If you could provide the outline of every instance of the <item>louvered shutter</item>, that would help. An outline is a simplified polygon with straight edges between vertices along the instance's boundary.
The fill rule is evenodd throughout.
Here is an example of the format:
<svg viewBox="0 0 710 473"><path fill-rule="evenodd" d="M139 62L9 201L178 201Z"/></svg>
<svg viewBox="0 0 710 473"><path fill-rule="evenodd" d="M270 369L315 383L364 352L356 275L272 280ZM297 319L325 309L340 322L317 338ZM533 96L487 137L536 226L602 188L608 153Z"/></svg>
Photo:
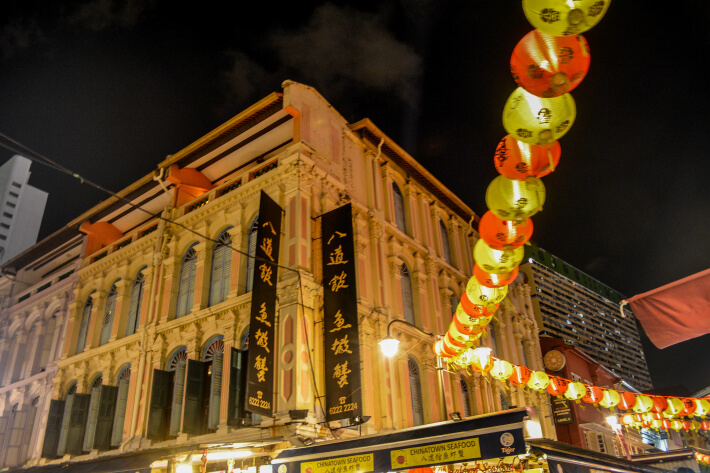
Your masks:
<svg viewBox="0 0 710 473"><path fill-rule="evenodd" d="M186 360L182 360L178 363L174 373L174 377L172 397L169 433L172 436L177 436L180 431L181 415L183 407L183 403L185 387Z"/></svg>
<svg viewBox="0 0 710 473"><path fill-rule="evenodd" d="M222 380L223 366L223 353L215 353L212 362L212 370L210 382L210 393L209 404L208 427L210 429L216 429L219 423L219 419L221 403Z"/></svg>
<svg viewBox="0 0 710 473"><path fill-rule="evenodd" d="M206 371L208 364L194 360L188 360L187 371L187 375L185 385L185 395L183 415L183 426L182 431L186 433L195 434L203 433L203 422L205 411L204 398Z"/></svg>
<svg viewBox="0 0 710 473"><path fill-rule="evenodd" d="M405 320L411 324L415 322L414 318L413 297L411 279L407 268L403 265L400 272L401 276L401 288L403 308L403 313Z"/></svg>
<svg viewBox="0 0 710 473"><path fill-rule="evenodd" d="M102 328L100 340L100 345L106 344L110 339L117 297L117 291L114 284L109 292L105 305L104 316L102 322Z"/></svg>
<svg viewBox="0 0 710 473"><path fill-rule="evenodd" d="M193 305L194 287L196 267L196 254L194 248L189 249L184 258L182 263L180 276L178 296L176 317L180 317L189 313Z"/></svg>
<svg viewBox="0 0 710 473"><path fill-rule="evenodd" d="M105 385L101 389L101 394L98 413L94 443L94 448L100 451L110 450L110 444L118 391L118 387Z"/></svg>
<svg viewBox="0 0 710 473"><path fill-rule="evenodd" d="M21 452L20 453L20 460L18 465L24 464L28 459L28 454L29 448L32 438L34 432L34 428L37 412L37 407L34 403L30 408L28 417L26 421L26 425L23 436Z"/></svg>
<svg viewBox="0 0 710 473"><path fill-rule="evenodd" d="M66 448L66 453L77 455L81 455L83 451L83 444L89 410L89 406L92 396L88 394L75 394L69 421L69 427L67 435Z"/></svg>
<svg viewBox="0 0 710 473"><path fill-rule="evenodd" d="M165 437L165 427L171 389L171 382L172 372L154 369L149 412L148 424L146 437L153 440L163 440Z"/></svg>
<svg viewBox="0 0 710 473"><path fill-rule="evenodd" d="M88 410L87 422L85 430L83 446L83 451L91 451L94 447L94 442L99 409L102 386L98 386L91 389L90 400Z"/></svg>
<svg viewBox="0 0 710 473"><path fill-rule="evenodd" d="M419 369L415 361L409 358L408 362L410 385L410 390L414 424L415 425L423 425L423 408L421 384Z"/></svg>
<svg viewBox="0 0 710 473"><path fill-rule="evenodd" d="M21 409L11 414L10 419L12 424L7 426L5 444L5 466L14 467L19 466L22 443L29 413L27 409Z"/></svg>
<svg viewBox="0 0 710 473"><path fill-rule="evenodd" d="M90 320L91 312L93 304L90 297L85 304L83 311L80 325L78 338L76 352L77 354L82 353L86 345L87 334Z"/></svg>
<svg viewBox="0 0 710 473"><path fill-rule="evenodd" d="M51 400L49 410L41 456L48 459L52 459L57 457L57 449L59 440L59 436L62 426L62 422L64 411L65 401L55 400Z"/></svg>
<svg viewBox="0 0 710 473"><path fill-rule="evenodd" d="M8 426L10 419L8 416L0 416L0 452L4 452L4 444L7 434L9 434L9 426Z"/></svg>
<svg viewBox="0 0 710 473"><path fill-rule="evenodd" d="M210 305L214 305L223 302L222 293L222 284L224 260L225 247L218 242L215 246L213 256L213 262L210 285Z"/></svg>
<svg viewBox="0 0 710 473"><path fill-rule="evenodd" d="M241 421L244 416L244 400L246 381L246 372L244 365L247 352L232 347L230 357L229 391L228 406L228 418L227 423L232 426L241 425Z"/></svg>
<svg viewBox="0 0 710 473"><path fill-rule="evenodd" d="M258 219L258 214L251 225L249 235L247 253L248 251L246 282L246 293L251 292L253 288L255 266L255 260L257 241Z"/></svg>
<svg viewBox="0 0 710 473"><path fill-rule="evenodd" d="M69 425L75 394L69 394L66 398L63 414L60 426L60 431L58 439L57 455L61 457L66 453L67 438L69 431Z"/></svg>
<svg viewBox="0 0 710 473"><path fill-rule="evenodd" d="M126 327L126 336L134 334L137 329L139 320L143 294L144 280L142 273L139 273L132 287Z"/></svg>
<svg viewBox="0 0 710 473"><path fill-rule="evenodd" d="M395 182L392 185L394 205L395 219L395 223L399 230L406 233L406 223L404 213L404 203L403 196L400 189Z"/></svg>
<svg viewBox="0 0 710 473"><path fill-rule="evenodd" d="M451 260L450 247L449 243L448 232L445 223L441 220L439 220L440 232L442 243L442 249L444 258L447 263L451 264Z"/></svg>
<svg viewBox="0 0 710 473"><path fill-rule="evenodd" d="M222 301L225 301L229 292L231 273L232 251L230 247L224 247L224 262L222 268L222 297ZM231 239L230 244L231 246Z"/></svg>
<svg viewBox="0 0 710 473"><path fill-rule="evenodd" d="M119 383L117 397L115 414L112 431L111 442L111 446L120 446L123 439L123 432L125 421L129 387L129 380L125 380Z"/></svg>

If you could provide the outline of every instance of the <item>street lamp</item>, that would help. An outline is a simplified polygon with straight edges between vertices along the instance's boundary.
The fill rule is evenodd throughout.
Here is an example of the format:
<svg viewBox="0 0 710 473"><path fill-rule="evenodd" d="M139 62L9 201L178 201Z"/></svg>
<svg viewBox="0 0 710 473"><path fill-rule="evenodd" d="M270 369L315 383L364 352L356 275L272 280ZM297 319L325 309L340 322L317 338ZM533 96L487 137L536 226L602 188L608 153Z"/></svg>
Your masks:
<svg viewBox="0 0 710 473"><path fill-rule="evenodd" d="M400 319L395 319L390 321L387 327L387 337L379 342L380 347L383 355L389 358L393 357L398 351L399 340L392 337L390 329L392 325L397 322L404 324L415 329L422 334L432 338L438 337L434 333L425 332L411 323Z"/></svg>

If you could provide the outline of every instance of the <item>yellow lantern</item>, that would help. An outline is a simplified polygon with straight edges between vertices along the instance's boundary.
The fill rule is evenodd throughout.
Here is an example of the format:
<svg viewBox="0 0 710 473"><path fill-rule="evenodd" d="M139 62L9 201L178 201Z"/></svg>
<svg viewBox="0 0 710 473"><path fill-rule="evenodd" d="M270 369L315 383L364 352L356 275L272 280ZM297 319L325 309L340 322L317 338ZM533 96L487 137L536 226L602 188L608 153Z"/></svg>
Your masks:
<svg viewBox="0 0 710 473"><path fill-rule="evenodd" d="M507 380L511 376L513 372L513 367L510 363L505 360L498 359L494 359L492 367L490 371L490 375L494 378L503 381Z"/></svg>
<svg viewBox="0 0 710 473"><path fill-rule="evenodd" d="M672 416L676 416L685 410L684 402L680 399L671 397L667 399L668 407L663 413Z"/></svg>
<svg viewBox="0 0 710 473"><path fill-rule="evenodd" d="M663 420L656 419L652 419L654 420L649 421L649 425L654 428L657 429L662 429L663 427Z"/></svg>
<svg viewBox="0 0 710 473"><path fill-rule="evenodd" d="M453 321L449 327L448 332L452 339L456 342L461 344L465 344L469 339L469 333L465 333L461 332Z"/></svg>
<svg viewBox="0 0 710 473"><path fill-rule="evenodd" d="M695 415L698 416L703 416L710 412L710 403L707 399L701 398L695 400L696 404Z"/></svg>
<svg viewBox="0 0 710 473"><path fill-rule="evenodd" d="M675 419L671 420L671 428L677 431L681 429L683 429L683 421L678 419Z"/></svg>
<svg viewBox="0 0 710 473"><path fill-rule="evenodd" d="M563 396L568 399L573 401L581 399L586 393L586 389L584 384L580 382L570 382Z"/></svg>
<svg viewBox="0 0 710 473"><path fill-rule="evenodd" d="M634 411L638 413L645 413L650 411L653 406L653 400L649 396L643 395L636 395L636 403L633 408Z"/></svg>
<svg viewBox="0 0 710 473"><path fill-rule="evenodd" d="M602 398L599 402L600 405L605 408L611 408L615 407L619 404L620 400L620 396L618 391L613 390L609 389L605 389L603 392Z"/></svg>
<svg viewBox="0 0 710 473"><path fill-rule="evenodd" d="M459 304L455 313L454 318L459 324L458 330L463 333L468 331L468 335L472 335L485 329L485 328L490 322L493 315L477 317L473 317L467 314Z"/></svg>
<svg viewBox="0 0 710 473"><path fill-rule="evenodd" d="M521 263L524 256L524 249L522 246L514 249L512 248L501 250L491 248L483 239L479 239L474 246L474 257L476 264L488 273L497 274L507 273L515 269Z"/></svg>
<svg viewBox="0 0 710 473"><path fill-rule="evenodd" d="M503 125L506 131L516 139L534 145L545 145L550 144L564 136L574 122L576 115L576 104L570 93L566 93L556 97L545 98L536 96L528 92L523 87L518 87L509 97L504 107L503 118Z"/></svg>
<svg viewBox="0 0 710 473"><path fill-rule="evenodd" d="M530 378L527 384L528 388L538 391L544 391L547 387L550 381L548 375L543 371L532 371Z"/></svg>
<svg viewBox="0 0 710 473"><path fill-rule="evenodd" d="M486 203L490 211L496 216L504 220L515 221L522 221L542 210L546 194L545 186L541 180L531 176L523 180L510 179L499 174L488 186L485 196Z"/></svg>
<svg viewBox="0 0 710 473"><path fill-rule="evenodd" d="M469 300L474 304L483 305L500 303L506 296L508 291L508 286L504 286L496 288L490 288L480 284L475 277L471 277L467 283L466 294Z"/></svg>
<svg viewBox="0 0 710 473"><path fill-rule="evenodd" d="M489 371L492 367L492 359L491 355L492 349L488 347L479 347L471 351L471 360L469 364L477 371L486 373L485 372Z"/></svg>
<svg viewBox="0 0 710 473"><path fill-rule="evenodd" d="M548 34L556 36L564 36L580 34L590 29L598 23L607 11L610 0L523 0L522 4L525 15L532 26Z"/></svg>

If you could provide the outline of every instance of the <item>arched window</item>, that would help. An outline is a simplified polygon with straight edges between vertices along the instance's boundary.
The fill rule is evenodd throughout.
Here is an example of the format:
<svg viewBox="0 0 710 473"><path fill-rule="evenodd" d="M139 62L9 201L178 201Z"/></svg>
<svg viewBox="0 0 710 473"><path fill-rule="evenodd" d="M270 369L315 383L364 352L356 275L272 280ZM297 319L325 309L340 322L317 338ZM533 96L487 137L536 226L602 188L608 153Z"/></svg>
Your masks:
<svg viewBox="0 0 710 473"><path fill-rule="evenodd" d="M423 425L424 421L423 416L423 404L420 373L419 367L412 357L408 357L408 364L410 388L412 409L414 426Z"/></svg>
<svg viewBox="0 0 710 473"><path fill-rule="evenodd" d="M255 259L257 243L258 217L258 214L253 220L251 225L250 225L248 237L247 250L248 257L247 257L246 280L246 293L251 292L253 287L253 282L255 263Z"/></svg>
<svg viewBox="0 0 710 473"><path fill-rule="evenodd" d="M131 371L130 368L130 364L127 364L119 373L117 377L117 385L118 389L117 393L116 404L110 443L112 447L118 447L122 443L123 437L123 430L125 422L126 412Z"/></svg>
<svg viewBox="0 0 710 473"><path fill-rule="evenodd" d="M452 315L455 314L459 303L459 299L456 294L452 294L450 297L450 303Z"/></svg>
<svg viewBox="0 0 710 473"><path fill-rule="evenodd" d="M393 182L392 185L395 222L398 229L406 234L406 226L403 195L398 185Z"/></svg>
<svg viewBox="0 0 710 473"><path fill-rule="evenodd" d="M229 233L225 230L220 234L214 246L213 252L209 302L210 306L221 303L226 300L229 291L232 254L231 248L232 242Z"/></svg>
<svg viewBox="0 0 710 473"><path fill-rule="evenodd" d="M181 347L173 353L168 362L168 372L174 372L172 400L170 414L169 435L176 436L179 434L181 421L186 371L187 361L188 360L186 347Z"/></svg>
<svg viewBox="0 0 710 473"><path fill-rule="evenodd" d="M107 296L102 324L102 330L99 344L100 346L106 344L110 339L113 322L117 299L117 289L116 284L113 284Z"/></svg>
<svg viewBox="0 0 710 473"><path fill-rule="evenodd" d="M221 402L222 380L224 356L224 344L222 335L213 339L205 348L203 355L203 362L212 364L208 369L210 381L209 379L210 387L208 404L207 425L208 429L217 429L219 422L219 418Z"/></svg>
<svg viewBox="0 0 710 473"><path fill-rule="evenodd" d="M414 313L413 294L412 289L411 278L407 267L404 263L400 268L402 301L403 307L403 313L405 320L411 324L414 324L415 320Z"/></svg>
<svg viewBox="0 0 710 473"><path fill-rule="evenodd" d="M90 321L91 313L93 306L93 300L91 296L89 296L86 301L84 305L79 331L77 343L76 352L78 354L83 352L86 345L88 330Z"/></svg>
<svg viewBox="0 0 710 473"><path fill-rule="evenodd" d="M142 269L137 275L132 284L126 327L126 336L134 334L138 328L144 290L145 280Z"/></svg>
<svg viewBox="0 0 710 473"><path fill-rule="evenodd" d="M447 228L443 220L440 219L439 222L441 241L442 239L442 255L445 261L449 264L451 264L451 258L449 241L448 232Z"/></svg>
<svg viewBox="0 0 710 473"><path fill-rule="evenodd" d="M176 313L176 318L189 314L193 306L197 259L197 255L193 245L186 252L182 260L180 274Z"/></svg>
<svg viewBox="0 0 710 473"><path fill-rule="evenodd" d="M101 400L102 386L103 378L102 374L98 374L91 383L89 391L90 399L88 409L88 414L86 420L86 426L84 431L83 446L83 451L89 451L94 449L96 436L99 411Z"/></svg>
<svg viewBox="0 0 710 473"><path fill-rule="evenodd" d="M460 385L462 394L463 406L464 416L467 417L471 415L470 404L469 390L467 382L465 378L462 375L460 378Z"/></svg>
<svg viewBox="0 0 710 473"><path fill-rule="evenodd" d="M503 392L499 392L499 397L501 404L501 410L508 410L509 408L509 404Z"/></svg>

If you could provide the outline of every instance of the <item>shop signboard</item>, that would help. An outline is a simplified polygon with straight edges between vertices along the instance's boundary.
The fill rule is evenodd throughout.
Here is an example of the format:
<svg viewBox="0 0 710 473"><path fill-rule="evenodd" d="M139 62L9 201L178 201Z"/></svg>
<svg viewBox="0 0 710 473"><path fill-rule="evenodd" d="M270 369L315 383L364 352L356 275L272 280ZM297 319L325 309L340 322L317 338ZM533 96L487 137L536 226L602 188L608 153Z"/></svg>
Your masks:
<svg viewBox="0 0 710 473"><path fill-rule="evenodd" d="M560 425L571 424L574 422L572 411L570 403L567 399L554 396L551 399L553 414L554 423Z"/></svg>

